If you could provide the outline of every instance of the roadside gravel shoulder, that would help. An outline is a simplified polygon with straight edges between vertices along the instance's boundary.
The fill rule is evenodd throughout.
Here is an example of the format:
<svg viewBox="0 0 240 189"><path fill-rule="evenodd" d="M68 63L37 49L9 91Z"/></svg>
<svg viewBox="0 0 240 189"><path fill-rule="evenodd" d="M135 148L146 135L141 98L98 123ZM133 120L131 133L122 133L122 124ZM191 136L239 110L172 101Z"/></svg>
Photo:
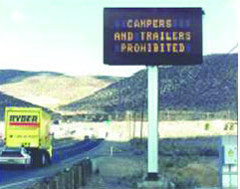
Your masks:
<svg viewBox="0 0 240 189"><path fill-rule="evenodd" d="M129 143L125 142L117 142L105 141L103 145L95 154L92 158L93 166L93 174L87 185L80 188L87 189L113 189L111 188L118 189L127 189L133 188L137 180L141 180L146 169L146 161L144 156L140 156L134 155L131 148Z"/></svg>

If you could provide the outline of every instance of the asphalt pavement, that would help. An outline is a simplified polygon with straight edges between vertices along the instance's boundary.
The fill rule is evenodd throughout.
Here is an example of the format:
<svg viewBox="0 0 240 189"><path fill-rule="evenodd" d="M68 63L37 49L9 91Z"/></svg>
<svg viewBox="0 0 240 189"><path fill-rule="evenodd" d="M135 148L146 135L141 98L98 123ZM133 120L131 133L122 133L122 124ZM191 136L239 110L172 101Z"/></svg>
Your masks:
<svg viewBox="0 0 240 189"><path fill-rule="evenodd" d="M70 146L61 148L54 151L53 160L52 164L50 166L41 168L30 168L26 170L25 170L18 166L10 166L6 168L0 168L0 189L9 189L13 188L15 189L20 188L22 189L21 185L27 186L26 185L26 183L34 182L45 177L51 176L62 170L67 166L72 163L76 161L78 161L84 158L84 152L88 151L94 148L99 145L102 141L103 140L87 140L85 141L81 141Z"/></svg>

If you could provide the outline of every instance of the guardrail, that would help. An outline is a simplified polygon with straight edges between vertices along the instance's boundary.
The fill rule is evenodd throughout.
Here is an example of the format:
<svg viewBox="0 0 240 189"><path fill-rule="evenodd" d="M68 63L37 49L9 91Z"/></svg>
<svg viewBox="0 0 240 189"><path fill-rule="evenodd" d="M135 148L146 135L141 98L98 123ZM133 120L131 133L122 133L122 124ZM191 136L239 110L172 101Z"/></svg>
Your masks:
<svg viewBox="0 0 240 189"><path fill-rule="evenodd" d="M62 171L51 177L47 177L42 179L42 180L37 182L32 185L25 188L26 189L77 189L81 186L85 186L86 184L89 180L91 176L92 172L92 163L90 159L85 159L75 164L69 168L66 168Z"/></svg>

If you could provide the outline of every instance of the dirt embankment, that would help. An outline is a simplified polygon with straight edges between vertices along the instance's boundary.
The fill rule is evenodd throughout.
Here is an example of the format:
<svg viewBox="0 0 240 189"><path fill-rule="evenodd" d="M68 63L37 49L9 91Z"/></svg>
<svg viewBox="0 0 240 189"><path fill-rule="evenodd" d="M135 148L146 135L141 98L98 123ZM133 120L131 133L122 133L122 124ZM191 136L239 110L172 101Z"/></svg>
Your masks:
<svg viewBox="0 0 240 189"><path fill-rule="evenodd" d="M94 173L88 185L83 189L100 189L104 188L109 189L130 189L137 188L137 184L143 181L145 176L147 175L147 154L144 142L137 145L132 143L120 142L106 142L101 150L93 160ZM218 157L213 155L196 155L196 152L191 149L195 147L186 146L189 148L184 155L176 155L175 148L179 146L180 150L182 146L176 142L171 142L171 145L165 144L164 150L172 152L171 155L162 153L163 151L159 154L159 173L161 178L164 178L164 180L177 188L211 187L218 186ZM200 139L196 139L198 145L200 143L205 144ZM185 142L190 143L187 139Z"/></svg>

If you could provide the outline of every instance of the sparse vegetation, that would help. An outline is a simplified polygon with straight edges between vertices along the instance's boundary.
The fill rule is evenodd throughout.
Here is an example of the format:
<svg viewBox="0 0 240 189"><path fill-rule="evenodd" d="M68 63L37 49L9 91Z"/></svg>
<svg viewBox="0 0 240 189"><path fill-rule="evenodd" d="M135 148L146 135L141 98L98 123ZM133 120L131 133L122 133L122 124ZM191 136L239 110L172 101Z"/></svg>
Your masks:
<svg viewBox="0 0 240 189"><path fill-rule="evenodd" d="M198 154L193 153L192 149L198 146L202 146L208 149L215 148L217 144L217 138L200 138L178 139L164 139L159 141L159 145L164 146L164 153L159 153L159 172L161 180L163 180L164 186L169 186L166 188L185 189L189 189L199 187L215 187L219 186L217 165L218 159L218 155L212 155L210 156L206 154L198 155L202 152L196 153ZM146 152L146 140L135 139L130 141L130 147L126 150L129 143L110 143L109 146L115 145L120 148L124 148L125 150L115 154L112 156L107 156L97 157L94 161L96 166L96 170L98 170L98 178L99 176L107 188L114 188L114 186L118 188L137 188L138 183L142 183L147 173L147 154L145 153L138 155L134 154L134 150L144 149ZM185 149L186 154L180 154L182 155L174 154L178 147L181 150ZM171 154L166 153L170 150ZM108 150L107 146L106 150Z"/></svg>
<svg viewBox="0 0 240 189"><path fill-rule="evenodd" d="M207 132L210 128L210 125L211 124L207 123L205 125L205 129Z"/></svg>
<svg viewBox="0 0 240 189"><path fill-rule="evenodd" d="M186 119L199 119L198 116L199 112L206 113L205 119L237 119L237 54L225 55L227 54L219 54L217 55L213 55L205 56L203 64L195 66L189 66L179 67L173 66L159 68L160 106L161 111L165 111L166 115L170 112L169 116L170 120L175 120L175 116L171 115L171 111L175 111L178 112L177 117L182 119L181 112L185 112L189 111L191 116ZM146 70L142 70L131 77L123 79L111 85L106 88L96 92L92 95L82 99L61 107L62 110L67 110L71 111L84 110L106 114L120 114L129 110L141 114L142 111L146 112L147 102L147 74ZM222 112L222 114L216 114L216 112Z"/></svg>
<svg viewBox="0 0 240 189"><path fill-rule="evenodd" d="M189 188L203 187L218 186L218 171L215 163L218 159L218 152L217 148L218 138L212 138L199 138L177 139L163 139L159 141L159 166L160 174L164 177L170 182L174 183L176 188ZM131 143L133 148L139 149L139 139L135 139L131 141ZM146 144L148 140L143 140L141 144L141 150L144 146L146 151L147 149Z"/></svg>
<svg viewBox="0 0 240 189"><path fill-rule="evenodd" d="M187 160L188 164L183 167L176 167L168 169L165 172L166 176L175 184L176 188L186 188L207 187L214 187L218 186L218 171L211 163L205 164L207 163L201 163L201 158L199 158L199 162L194 162L190 160Z"/></svg>
<svg viewBox="0 0 240 189"><path fill-rule="evenodd" d="M181 156L183 157L187 157L191 156L194 160L195 157L202 156L213 156L218 157L218 147L219 137L197 137L195 138L185 138L165 139L160 139L159 142L159 155L173 157L177 157ZM130 143L134 149L147 151L147 139L134 139L130 141Z"/></svg>
<svg viewBox="0 0 240 189"><path fill-rule="evenodd" d="M5 107L40 107L40 106L27 102L23 100L12 97L13 96L6 95L1 92L0 93L0 121L4 119L4 115ZM53 120L55 118L53 117L58 117L59 115L46 108L41 107L45 110L45 111L52 115Z"/></svg>
<svg viewBox="0 0 240 189"><path fill-rule="evenodd" d="M0 120L3 120L4 118L4 111L5 107L13 106L14 108L14 106L23 107L32 107L36 106L32 104L22 100L6 95L0 92Z"/></svg>
<svg viewBox="0 0 240 189"><path fill-rule="evenodd" d="M7 94L35 104L56 109L61 104L59 112L63 111L66 115L63 120L80 121L104 121L108 119L120 121L127 119L126 112L131 111L135 120L146 120L147 94L147 73L145 69L128 78L118 78L107 76L82 77L76 78L53 72L28 72L13 70L2 70L0 73L0 91L4 91ZM226 55L224 54L213 55L205 56L203 64L195 66L191 66L177 67L173 66L165 67L160 67L159 81L160 91L160 120L192 120L237 119L237 54ZM235 127L229 126L225 130L231 130ZM8 104L15 104L8 100ZM208 125L205 130L209 130Z"/></svg>

